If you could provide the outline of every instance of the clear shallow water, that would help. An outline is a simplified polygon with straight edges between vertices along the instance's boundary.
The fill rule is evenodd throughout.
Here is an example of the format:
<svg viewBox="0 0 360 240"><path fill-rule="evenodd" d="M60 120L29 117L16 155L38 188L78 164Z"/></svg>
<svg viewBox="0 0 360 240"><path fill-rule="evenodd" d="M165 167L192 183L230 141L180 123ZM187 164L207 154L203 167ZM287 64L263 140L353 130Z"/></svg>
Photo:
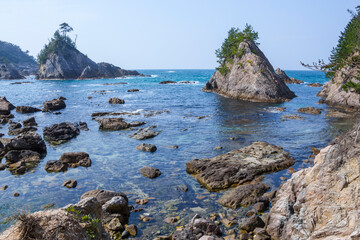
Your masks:
<svg viewBox="0 0 360 240"><path fill-rule="evenodd" d="M230 99L211 93L202 92L201 89L215 71L211 70L140 70L141 73L153 75L152 77L120 79L49 81L36 81L32 79L33 84L12 85L12 81L0 81L0 96L6 96L9 101L15 105L27 105L41 108L43 101L61 96L66 97L67 106L59 116L49 113L19 114L13 111L16 120L24 120L34 115L39 125L38 133L42 134L43 127L64 121L73 122L86 121L91 131L84 131L76 138L67 143L57 146L48 146L48 154L33 171L20 176L11 175L8 170L0 172L0 186L7 184L9 189L0 192L0 222L20 209L31 211L41 210L42 205L52 203L58 208L78 201L81 195L87 191L98 188L124 192L128 194L131 204L136 205L135 200L139 198L150 198L149 204L142 206L146 211L131 214L130 222L138 225L140 232L138 239L151 238L159 229L163 235L172 232L176 226L184 225L197 211L205 215L215 212L227 212L240 217L248 209L229 210L222 207L217 201L223 193L210 193L199 185L195 179L186 173L185 163L194 158L212 157L249 144L254 141L264 141L281 146L290 153L297 161L295 169L307 168L310 164L303 162L311 153L311 147L323 147L351 125L346 121L339 119L332 119L322 115L299 114L306 119L281 121L281 116L296 113L297 108L311 106L326 109L326 105L317 104L318 99L315 95L321 89L295 84L288 85L298 97L288 102L280 104L253 103ZM98 123L91 119L91 113L101 111L138 111L141 115L123 118L130 121L135 120L145 121L147 126L156 125L160 133L156 138L140 141L128 137L132 131L98 132ZM48 173L44 170L45 162L59 158L63 152L84 151L90 154L93 164L88 168L70 168L66 173ZM325 83L326 79L322 73L306 71L286 71L289 76L309 83L316 82ZM281 182L280 177L290 178L290 174L285 170L277 173L267 175L264 181L273 188L278 187ZM158 179L147 179L138 172L142 166L155 166L163 172ZM141 152L134 148L142 142L156 144L158 149L155 153ZM60 185L67 179L77 179L78 187L74 189L68 189ZM125 105L109 105L108 100L111 96L125 99ZM180 221L175 225L166 224L162 220L168 216L180 216ZM182 84L160 85L158 83L165 80L178 81L193 81L193 84ZM148 117L143 117L147 110L167 110L170 112ZM139 215L149 213L153 220L147 223L138 222ZM185 194L173 188L184 183L190 188ZM284 112L268 111L268 107L287 107ZM8 125L1 125L0 133L7 134ZM103 85L103 83L128 82L123 85ZM127 89L139 88L140 92L127 93ZM165 145L179 145L179 149L166 148ZM16 198L11 195L15 192L19 192L20 196ZM0 225L0 231L4 230L8 225ZM223 146L221 150L212 150L217 146ZM102 95L96 91L106 90ZM196 116L207 116L198 120ZM235 137L235 142L229 139Z"/></svg>

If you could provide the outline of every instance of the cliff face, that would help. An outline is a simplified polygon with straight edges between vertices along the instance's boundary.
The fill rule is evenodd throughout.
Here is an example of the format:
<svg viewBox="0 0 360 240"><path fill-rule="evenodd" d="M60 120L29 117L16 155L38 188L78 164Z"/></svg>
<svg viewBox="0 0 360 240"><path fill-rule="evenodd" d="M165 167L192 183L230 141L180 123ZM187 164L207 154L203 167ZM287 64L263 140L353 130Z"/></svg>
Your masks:
<svg viewBox="0 0 360 240"><path fill-rule="evenodd" d="M0 79L10 79L8 80L17 79L23 79L25 78L18 70L14 65L10 64L2 64L4 65L0 65Z"/></svg>
<svg viewBox="0 0 360 240"><path fill-rule="evenodd" d="M359 211L360 201L359 189L360 183L360 176L359 172L360 164L360 138L359 134L360 122L351 130L342 136L337 138L334 143L323 149L320 152L316 157L314 166L297 172L285 183L278 190L271 210L267 230L273 239L360 239Z"/></svg>
<svg viewBox="0 0 360 240"><path fill-rule="evenodd" d="M350 80L355 83L360 83L360 82L356 77L358 74L358 69L347 66L341 70L337 71L333 79L332 79L324 85L322 89L317 96L324 98L325 102L326 103L333 106L343 107L358 108L360 107L360 94L351 89L346 91L342 88L343 84Z"/></svg>
<svg viewBox="0 0 360 240"><path fill-rule="evenodd" d="M241 57L235 56L231 64L227 62L227 67L230 68L230 72L223 75L218 71L212 76L210 80L203 89L205 91L215 92L229 97L252 101L265 102L280 102L287 101L297 96L286 86L286 85L283 81L274 71L273 67L265 56L253 41L245 41L239 44L239 51L242 52Z"/></svg>
<svg viewBox="0 0 360 240"><path fill-rule="evenodd" d="M128 75L135 76L142 75L135 71L130 71L124 70L111 64L105 63L101 63L97 64L85 55L76 49L71 47L69 47L59 51L57 51L50 54L49 55L44 63L40 65L38 73L37 78L41 80L46 79L82 79L105 78L114 78L128 76Z"/></svg>

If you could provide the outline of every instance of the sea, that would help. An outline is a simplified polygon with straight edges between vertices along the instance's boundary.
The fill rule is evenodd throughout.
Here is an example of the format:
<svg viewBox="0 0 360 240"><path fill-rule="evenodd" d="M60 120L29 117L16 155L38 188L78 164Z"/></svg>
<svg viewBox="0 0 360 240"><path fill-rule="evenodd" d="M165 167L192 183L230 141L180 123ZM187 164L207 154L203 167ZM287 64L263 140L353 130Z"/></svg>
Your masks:
<svg viewBox="0 0 360 240"><path fill-rule="evenodd" d="M84 122L88 124L89 131L81 131L80 135L66 143L55 146L47 144L47 155L37 166L22 175L12 175L9 170L0 171L0 187L8 184L8 189L0 192L0 232L13 224L11 217L21 211L32 212L42 210L47 207L59 208L78 201L83 193L95 189L101 189L125 192L129 199L129 204L137 208L142 207L144 211L131 214L129 224L136 224L139 232L135 239L152 239L159 235L171 234L178 227L186 225L196 213L207 217L212 213L222 213L241 218L250 208L242 208L235 210L222 207L217 200L227 191L211 192L200 186L196 179L186 172L186 162L196 158L210 158L250 144L255 141L264 141L283 147L296 161L295 170L311 167L313 163L310 159L313 147L321 148L329 144L336 137L350 128L352 121L325 116L329 106L317 103L319 99L316 95L322 88L308 86L309 83L324 83L328 81L323 73L311 71L286 71L288 76L304 81L304 84L288 84L289 88L298 96L287 103L256 103L232 99L212 93L203 92L202 88L212 75L215 70L173 70L137 70L148 77L131 77L120 79L76 80L64 80L40 81L30 77L24 80L0 80L0 96L5 96L14 106L30 106L42 108L42 102L62 96L66 98L66 108L59 114L40 112L29 114L22 114L12 111L15 116L14 121L21 121L34 116L38 124L38 133L42 136L43 128L59 122ZM154 138L140 141L129 137L135 130L100 131L98 123L90 115L95 112L130 112L135 114L121 116L127 121L145 121L144 127L153 126L160 134ZM87 152L92 160L92 167L69 168L65 173L48 173L43 169L48 160L57 160L64 152ZM274 189L292 176L288 169L279 172L265 175L264 182ZM155 179L148 179L140 174L139 169L145 166L152 166L161 170L161 176ZM297 108L309 106L323 109L323 113L319 115L297 113ZM153 153L140 151L135 148L139 143L149 143L157 145L157 151ZM77 180L78 186L73 189L63 188L62 183L68 179ZM300 120L283 120L282 115L297 114L304 118ZM110 97L117 97L125 100L125 104L108 104ZM2 138L14 137L8 135L8 125L0 125L0 133L6 134ZM173 225L162 221L167 217L178 217L179 221ZM135 199L149 199L146 205L138 206ZM141 215L152 218L148 223L139 221ZM178 191L177 186L188 186L188 192ZM158 84L163 81L175 81L177 84ZM139 89L139 92L126 92L130 89ZM16 192L21 193L17 198L12 195ZM278 107L285 107L285 111L279 111ZM169 148L173 145L178 145L178 149ZM21 84L13 84L17 82L26 82ZM222 149L214 150L215 146Z"/></svg>

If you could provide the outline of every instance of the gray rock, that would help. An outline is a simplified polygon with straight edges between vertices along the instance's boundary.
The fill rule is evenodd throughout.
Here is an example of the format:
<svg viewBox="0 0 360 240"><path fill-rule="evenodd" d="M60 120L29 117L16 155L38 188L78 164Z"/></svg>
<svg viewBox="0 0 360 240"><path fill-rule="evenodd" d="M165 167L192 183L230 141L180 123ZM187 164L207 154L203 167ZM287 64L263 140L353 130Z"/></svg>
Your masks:
<svg viewBox="0 0 360 240"><path fill-rule="evenodd" d="M41 136L36 133L32 132L27 132L29 133L25 133L21 134L14 138L10 140L10 142L6 144L4 148L4 152L6 153L12 150L31 150L37 152L43 157L47 153L46 149L46 145L44 141L41 137Z"/></svg>
<svg viewBox="0 0 360 240"><path fill-rule="evenodd" d="M227 62L227 67L231 69L229 73L222 75L219 70L212 76L210 80L203 89L205 91L215 92L229 97L258 102L282 102L290 100L296 96L277 75L270 63L265 56L253 41L244 41L239 44L239 49L243 54L239 57L235 56L231 64Z"/></svg>
<svg viewBox="0 0 360 240"><path fill-rule="evenodd" d="M11 80L16 79L25 79L25 78L19 71L16 67L15 65L11 64L4 64L0 65L0 79L7 79Z"/></svg>
<svg viewBox="0 0 360 240"><path fill-rule="evenodd" d="M255 177L265 173L273 172L285 169L293 165L295 162L288 152L285 152L281 147L269 144L265 142L254 142L254 143L239 150L234 150L210 159L195 159L186 163L187 172L194 175L201 184L211 191L226 189L234 185L238 185L252 181Z"/></svg>
<svg viewBox="0 0 360 240"><path fill-rule="evenodd" d="M116 97L112 98L110 98L108 102L111 104L125 104L125 100L124 99L120 99Z"/></svg>
<svg viewBox="0 0 360 240"><path fill-rule="evenodd" d="M37 152L30 150L11 150L6 153L4 157L8 163L16 163L20 161L29 162L39 162L41 158L41 155Z"/></svg>
<svg viewBox="0 0 360 240"><path fill-rule="evenodd" d="M160 176L161 175L161 171L159 169L152 167L147 166L145 167L144 167L140 169L140 173L144 176L148 178L156 178Z"/></svg>
<svg viewBox="0 0 360 240"><path fill-rule="evenodd" d="M114 196L113 198L108 201L103 205L102 206L103 211L109 212L110 213L129 214L128 203L126 199L124 197L120 196Z"/></svg>
<svg viewBox="0 0 360 240"><path fill-rule="evenodd" d="M88 126L86 122L79 122L79 128L84 131L89 131L89 130Z"/></svg>
<svg viewBox="0 0 360 240"><path fill-rule="evenodd" d="M66 108L66 103L64 102L65 98L61 97L56 98L58 99L54 99L49 101L45 101L43 104L43 109L42 111L46 112L51 111L55 111L60 110Z"/></svg>
<svg viewBox="0 0 360 240"><path fill-rule="evenodd" d="M51 160L47 162L45 166L45 170L48 172L63 172L67 171L68 167L68 164L62 162L58 160Z"/></svg>
<svg viewBox="0 0 360 240"><path fill-rule="evenodd" d="M279 68L277 68L275 72L281 80L282 80L287 84L299 84L304 83L303 81L292 78L294 77L290 78L289 78L285 72Z"/></svg>
<svg viewBox="0 0 360 240"><path fill-rule="evenodd" d="M17 135L26 133L31 132L36 132L37 130L37 128L35 127L23 127L25 128L20 128L10 129L8 133L8 135Z"/></svg>
<svg viewBox="0 0 360 240"><path fill-rule="evenodd" d="M140 144L137 146L136 145L136 149L140 150L141 151L155 152L157 149L157 147L155 145L151 144L142 143Z"/></svg>
<svg viewBox="0 0 360 240"><path fill-rule="evenodd" d="M105 190L101 190L97 189L96 190L92 190L85 193L81 196L81 199L84 199L90 197L95 197L100 204L102 205L116 196L120 196L124 198L127 202L128 200L127 196L123 193L121 192L117 192Z"/></svg>
<svg viewBox="0 0 360 240"><path fill-rule="evenodd" d="M99 129L102 130L111 130L113 131L122 130L130 127L128 123L123 120L125 119L121 118L99 118L101 119L97 119L97 120L99 124Z"/></svg>
<svg viewBox="0 0 360 240"><path fill-rule="evenodd" d="M23 113L32 113L41 111L42 110L34 107L28 106L17 106L16 108L16 112Z"/></svg>
<svg viewBox="0 0 360 240"><path fill-rule="evenodd" d="M44 139L50 143L55 145L60 144L61 144L70 140L80 134L80 130L78 126L77 125L66 122L62 122L62 123L52 125L49 127L45 127L43 131Z"/></svg>
<svg viewBox="0 0 360 240"><path fill-rule="evenodd" d="M32 118L29 118L25 120L22 122L24 126L30 127L31 126L37 126L37 124L34 117L30 117Z"/></svg>
<svg viewBox="0 0 360 240"><path fill-rule="evenodd" d="M63 153L59 160L61 162L67 164L71 167L79 167L77 166L90 167L91 165L91 159L89 158L89 154L88 154L84 152L70 152L68 153Z"/></svg>
<svg viewBox="0 0 360 240"><path fill-rule="evenodd" d="M228 207L235 209L241 207L246 207L251 205L258 201L259 197L261 197L266 191L270 189L266 184L259 182L261 183L255 183L251 184L241 185L231 190L220 199L219 201L223 206Z"/></svg>
<svg viewBox="0 0 360 240"><path fill-rule="evenodd" d="M5 97L0 97L0 115L9 115L11 111L11 110L15 108L15 106L10 103Z"/></svg>
<svg viewBox="0 0 360 240"><path fill-rule="evenodd" d="M142 128L138 129L135 133L130 136L130 137L138 140L142 140L152 138L158 135L160 133L150 130L154 128L157 126L150 126L152 127Z"/></svg>
<svg viewBox="0 0 360 240"><path fill-rule="evenodd" d="M254 229L260 227L258 228L263 228L265 227L265 223L263 221L259 216L255 215L253 215L247 219L242 223L240 225L240 229L245 231L250 232L254 231Z"/></svg>

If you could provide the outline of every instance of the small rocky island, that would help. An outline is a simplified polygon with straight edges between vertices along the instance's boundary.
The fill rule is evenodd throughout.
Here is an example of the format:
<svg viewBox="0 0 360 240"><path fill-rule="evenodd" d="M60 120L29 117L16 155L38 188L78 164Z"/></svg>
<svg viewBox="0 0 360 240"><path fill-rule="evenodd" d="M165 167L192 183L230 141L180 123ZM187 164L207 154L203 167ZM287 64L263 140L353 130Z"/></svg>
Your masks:
<svg viewBox="0 0 360 240"><path fill-rule="evenodd" d="M229 35L220 49L216 51L220 66L203 89L205 91L213 92L233 98L258 102L282 102L290 100L296 96L286 85L281 77L276 74L272 66L257 44L258 34L252 30L251 26L247 25L243 31L233 28L229 31Z"/></svg>
<svg viewBox="0 0 360 240"><path fill-rule="evenodd" d="M96 63L82 53L76 48L76 43L66 34L73 30L68 24L64 23L60 25L60 29L55 32L53 37L48 44L45 45L38 56L39 66L37 77L38 80L55 79L61 80L68 79L92 79L115 78L130 76L144 76L136 71L125 70L111 64L103 62L101 63Z"/></svg>

